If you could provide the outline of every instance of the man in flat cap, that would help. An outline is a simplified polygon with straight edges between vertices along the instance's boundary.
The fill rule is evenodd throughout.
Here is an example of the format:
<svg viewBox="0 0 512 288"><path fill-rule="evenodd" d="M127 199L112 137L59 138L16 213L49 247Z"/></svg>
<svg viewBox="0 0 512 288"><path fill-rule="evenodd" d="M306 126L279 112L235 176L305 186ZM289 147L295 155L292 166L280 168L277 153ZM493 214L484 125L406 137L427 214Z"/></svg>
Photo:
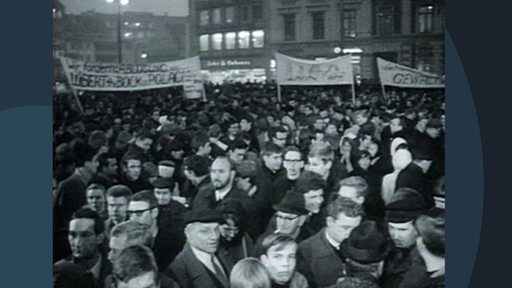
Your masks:
<svg viewBox="0 0 512 288"><path fill-rule="evenodd" d="M211 209L200 209L190 211L185 214L185 232L187 243L183 249L169 266L165 273L177 281L182 288L229 288L229 274L233 265L229 259L217 253L218 252L220 236L219 226L224 220L222 213L219 211Z"/></svg>
<svg viewBox="0 0 512 288"><path fill-rule="evenodd" d="M336 197L327 205L327 217L324 228L319 232L311 237L300 243L298 253L298 271L305 275L311 287L322 287L336 284L340 278L346 277L345 270L345 255L343 255L340 247L341 243L347 238L352 230L360 224L364 217L364 212L362 206L347 198L341 197Z"/></svg>
<svg viewBox="0 0 512 288"><path fill-rule="evenodd" d="M385 233L376 221L365 221L351 231L349 237L341 244L341 248L346 258L346 267L347 277L338 282L335 287L352 287L379 288L378 280L381 275L385 258L389 252L390 244Z"/></svg>
<svg viewBox="0 0 512 288"><path fill-rule="evenodd" d="M400 286L404 276L410 268L413 262L418 261L418 253L415 248L418 235L413 223L425 210L425 202L422 196L412 188L399 188L386 205L386 220L388 224L389 235L393 243L392 248L385 262L381 285L385 288L401 287Z"/></svg>
<svg viewBox="0 0 512 288"><path fill-rule="evenodd" d="M299 193L288 192L279 204L273 205L273 209L276 211L273 218L269 224L266 230L258 239L257 243L260 243L267 235L280 233L289 235L299 243L304 240L309 236L306 230L301 229L305 222L309 211L305 209L305 204L304 197Z"/></svg>

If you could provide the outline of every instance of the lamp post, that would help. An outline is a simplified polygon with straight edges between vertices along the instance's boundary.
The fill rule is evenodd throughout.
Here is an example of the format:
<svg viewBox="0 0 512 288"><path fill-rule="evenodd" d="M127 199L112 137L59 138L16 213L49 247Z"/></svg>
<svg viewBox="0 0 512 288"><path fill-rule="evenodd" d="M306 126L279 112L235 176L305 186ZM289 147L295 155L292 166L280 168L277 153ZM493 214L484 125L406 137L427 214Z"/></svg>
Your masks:
<svg viewBox="0 0 512 288"><path fill-rule="evenodd" d="M122 64L122 44L121 23L121 6L123 5L127 5L129 2L129 0L105 0L109 3L111 3L115 2L117 6L117 36L118 56L118 62Z"/></svg>

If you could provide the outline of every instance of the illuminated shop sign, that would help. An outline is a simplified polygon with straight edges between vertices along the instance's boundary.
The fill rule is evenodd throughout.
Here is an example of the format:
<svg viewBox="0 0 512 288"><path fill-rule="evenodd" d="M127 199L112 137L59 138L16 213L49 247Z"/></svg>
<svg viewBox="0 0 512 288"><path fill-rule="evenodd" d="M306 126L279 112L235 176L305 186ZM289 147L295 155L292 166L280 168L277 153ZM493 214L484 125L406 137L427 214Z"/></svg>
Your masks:
<svg viewBox="0 0 512 288"><path fill-rule="evenodd" d="M249 60L239 60L235 59L233 60L206 60L206 67L222 67L241 66L251 66L253 61Z"/></svg>

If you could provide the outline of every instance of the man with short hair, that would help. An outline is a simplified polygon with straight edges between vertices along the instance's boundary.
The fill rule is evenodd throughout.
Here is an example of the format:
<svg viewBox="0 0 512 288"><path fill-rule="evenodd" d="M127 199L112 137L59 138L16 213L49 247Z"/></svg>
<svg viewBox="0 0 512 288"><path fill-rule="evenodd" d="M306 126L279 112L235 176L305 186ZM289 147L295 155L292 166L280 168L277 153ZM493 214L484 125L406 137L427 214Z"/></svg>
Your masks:
<svg viewBox="0 0 512 288"><path fill-rule="evenodd" d="M115 281L111 287L122 288L145 288L149 287L170 288L175 288L179 287L175 282L160 274L155 259L153 252L147 247L142 245L135 245L123 249L113 264L113 269Z"/></svg>
<svg viewBox="0 0 512 288"><path fill-rule="evenodd" d="M296 271L296 263L297 243L291 236L279 233L277 234L271 234L265 237L258 248L258 257L269 272L272 283L272 287L299 288L303 288L310 287L305 277L301 273Z"/></svg>
<svg viewBox="0 0 512 288"><path fill-rule="evenodd" d="M86 196L87 204L90 208L98 213L102 219L106 220L108 216L108 212L106 208L106 203L105 188L102 184L92 183L86 188Z"/></svg>
<svg viewBox="0 0 512 288"><path fill-rule="evenodd" d="M200 209L190 211L185 214L185 232L187 243L183 249L176 257L166 270L166 274L177 281L182 288L205 287L229 288L229 273L233 265L228 257L218 253L220 235L219 226L224 220L222 213L219 211L211 209Z"/></svg>
<svg viewBox="0 0 512 288"><path fill-rule="evenodd" d="M339 196L348 198L362 206L364 202L368 193L368 185L365 179L359 176L352 176L343 179L339 181L335 190Z"/></svg>
<svg viewBox="0 0 512 288"><path fill-rule="evenodd" d="M70 252L69 247L66 242L67 228L72 214L81 207L87 203L85 191L89 181L97 171L98 164L96 150L89 148L84 148L79 154L79 158L76 162L76 167L73 174L58 184L53 208L54 244L53 250L54 261L64 257Z"/></svg>
<svg viewBox="0 0 512 288"><path fill-rule="evenodd" d="M325 226L325 215L322 211L325 209L324 200L326 199L324 195L326 187L326 182L319 174L311 171L303 171L297 180L294 190L289 193L297 193L302 194L303 198L304 198L305 208L308 212L308 216L304 228L308 236L314 235Z"/></svg>
<svg viewBox="0 0 512 288"><path fill-rule="evenodd" d="M198 192L200 190L207 186L211 183L211 179L209 176L209 168L211 164L209 159L202 156L197 155L193 155L184 159L183 168L183 173L187 179L184 184L181 192L181 196L186 198L188 203L192 203Z"/></svg>
<svg viewBox="0 0 512 288"><path fill-rule="evenodd" d="M291 190L294 186L297 179L300 175L304 166L304 161L303 156L299 148L295 146L289 146L285 148L283 155L283 166L286 171L286 175L282 175L277 178L273 183L272 204L277 204L282 200L285 195L287 191Z"/></svg>
<svg viewBox="0 0 512 288"><path fill-rule="evenodd" d="M282 126L277 126L279 127L274 127L270 128L268 132L268 136L271 142L283 149L286 146L288 137L288 131Z"/></svg>
<svg viewBox="0 0 512 288"><path fill-rule="evenodd" d="M108 216L107 220L105 220L105 230L107 238L109 237L111 229L117 224L122 222L127 219L127 210L130 199L132 192L127 186L121 185L114 185L107 190L106 196Z"/></svg>
<svg viewBox="0 0 512 288"><path fill-rule="evenodd" d="M383 230L376 221L365 221L351 231L347 239L343 242L341 246L343 253L347 257L346 262L346 270L347 276L337 283L336 287L358 287L379 288L378 281L382 273L385 258L389 252L390 244Z"/></svg>
<svg viewBox="0 0 512 288"><path fill-rule="evenodd" d="M227 154L229 158L233 163L238 164L242 162L244 160L249 147L248 146L242 139L237 139L229 146Z"/></svg>
<svg viewBox="0 0 512 288"><path fill-rule="evenodd" d="M312 287L322 287L336 284L340 278L346 277L345 268L345 256L341 253L340 246L343 241L347 238L352 230L359 225L365 216L362 207L358 204L347 198L341 197L335 197L327 206L327 212L326 225L321 231L299 244L298 261L298 270L305 275Z"/></svg>
<svg viewBox="0 0 512 288"><path fill-rule="evenodd" d="M394 245L386 259L382 279L383 288L390 288L399 287L405 275L410 268L413 262L417 261L418 257L416 246L416 242L418 235L413 223L425 210L425 202L422 196L412 188L400 188L394 194L386 206L386 220L388 224L389 234Z"/></svg>
<svg viewBox="0 0 512 288"><path fill-rule="evenodd" d="M58 270L60 266L70 264L68 263L76 264L82 269L90 274L96 287L102 287L106 276L110 273L111 267L107 257L102 252L101 246L104 240L104 225L103 221L96 212L89 208L81 208L74 213L69 223L68 239L71 250L71 256L54 263L54 270Z"/></svg>
<svg viewBox="0 0 512 288"><path fill-rule="evenodd" d="M138 131L135 136L135 139L133 143L129 144L128 149L126 153L129 154L133 154L144 163L153 160L150 153L151 147L153 143L153 135L148 130L143 128Z"/></svg>
<svg viewBox="0 0 512 288"><path fill-rule="evenodd" d="M207 133L202 131L195 133L194 136L193 135L190 145L195 155L201 156L207 158L211 158L210 154L212 150L210 139Z"/></svg>
<svg viewBox="0 0 512 288"><path fill-rule="evenodd" d="M225 199L236 199L243 202L245 209L249 208L248 205L251 201L248 195L239 189L234 185L234 181L236 172L230 160L224 156L218 156L213 162L210 168L211 185L209 185L200 190L192 202L192 209L203 209L207 208L212 209L220 209Z"/></svg>
<svg viewBox="0 0 512 288"><path fill-rule="evenodd" d="M178 229L181 227L172 227L168 225L158 226L158 214L159 216L158 202L152 190L143 190L133 195L128 206L128 213L131 221L133 221L151 226L151 233L155 240L153 247L153 250L160 270L163 271L179 252L183 245L183 237Z"/></svg>
<svg viewBox="0 0 512 288"><path fill-rule="evenodd" d="M326 181L327 185L325 192L328 196L338 181L346 176L343 172L340 161L334 161L334 151L329 143L321 142L316 142L310 146L308 157L308 162L305 168L307 170L315 172L322 176L322 178Z"/></svg>
<svg viewBox="0 0 512 288"><path fill-rule="evenodd" d="M143 190L152 188L149 182L142 177L142 161L140 157L135 154L131 153L126 153L122 159L122 174L119 183L126 186L130 188L131 191L135 192Z"/></svg>
<svg viewBox="0 0 512 288"><path fill-rule="evenodd" d="M108 189L111 185L117 184L119 180L119 176L118 172L119 168L118 166L118 162L114 154L108 153L102 153L98 155L98 159L99 165L97 170L98 174L109 179L110 183L109 182L109 187L104 187Z"/></svg>

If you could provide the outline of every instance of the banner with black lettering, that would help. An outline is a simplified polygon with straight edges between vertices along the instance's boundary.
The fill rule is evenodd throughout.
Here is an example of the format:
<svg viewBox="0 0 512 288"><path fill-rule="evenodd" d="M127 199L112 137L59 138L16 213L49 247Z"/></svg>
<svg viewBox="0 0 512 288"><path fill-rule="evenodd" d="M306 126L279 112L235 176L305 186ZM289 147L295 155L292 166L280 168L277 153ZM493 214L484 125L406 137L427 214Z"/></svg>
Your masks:
<svg viewBox="0 0 512 288"><path fill-rule="evenodd" d="M200 60L198 56L175 61L154 63L133 64L123 63L95 63L78 60L65 57L61 57L61 62L70 85L75 89L79 90L102 91L128 91L161 88L176 86L184 86L186 95L188 89L192 89L195 95L189 98L198 97L199 88L202 84L200 69Z"/></svg>
<svg viewBox="0 0 512 288"><path fill-rule="evenodd" d="M354 80L350 55L324 60L308 60L290 57L276 52L275 54L276 64L277 83L280 85L336 85L353 84L353 80Z"/></svg>
<svg viewBox="0 0 512 288"><path fill-rule="evenodd" d="M383 85L394 86L406 88L444 88L444 78L441 76L418 70L379 58L377 58L378 67L380 80Z"/></svg>

